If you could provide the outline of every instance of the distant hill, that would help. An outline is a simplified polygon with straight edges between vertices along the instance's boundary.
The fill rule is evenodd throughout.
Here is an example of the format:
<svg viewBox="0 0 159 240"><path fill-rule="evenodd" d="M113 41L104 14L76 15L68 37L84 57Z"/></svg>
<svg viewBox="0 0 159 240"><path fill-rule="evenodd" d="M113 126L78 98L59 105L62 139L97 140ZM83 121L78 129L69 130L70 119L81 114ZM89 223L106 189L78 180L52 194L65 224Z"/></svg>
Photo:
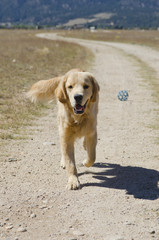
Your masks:
<svg viewBox="0 0 159 240"><path fill-rule="evenodd" d="M141 28L159 28L159 0L92 0L0 0L0 24L8 23L15 24L43 25L53 26L66 24L68 26L80 24L86 26L95 25L99 27L120 28L132 28L136 27Z"/></svg>

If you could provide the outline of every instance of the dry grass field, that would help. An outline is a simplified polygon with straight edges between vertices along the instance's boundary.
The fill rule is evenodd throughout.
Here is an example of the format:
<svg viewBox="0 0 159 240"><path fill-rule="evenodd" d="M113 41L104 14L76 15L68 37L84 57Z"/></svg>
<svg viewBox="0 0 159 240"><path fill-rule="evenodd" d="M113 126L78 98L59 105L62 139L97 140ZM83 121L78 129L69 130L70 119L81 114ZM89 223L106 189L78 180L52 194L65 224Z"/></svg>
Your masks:
<svg viewBox="0 0 159 240"><path fill-rule="evenodd" d="M100 30L92 32L88 30L74 30L72 31L64 31L59 35L70 37L94 40L99 41L100 41L121 42L126 43L136 44L145 45L157 48L159 49L159 31L153 30Z"/></svg>
<svg viewBox="0 0 159 240"><path fill-rule="evenodd" d="M92 56L90 51L77 45L58 41L59 42L37 38L35 35L37 31L9 30L1 30L0 33L0 106L0 143L2 144L3 140L25 138L24 130L25 130L24 126L31 124L31 120L37 115L44 111L39 111L39 108L44 110L48 105L39 105L35 106L28 101L25 97L25 93L29 88L33 82L43 79L47 79L64 73L70 69L77 67L86 68Z"/></svg>

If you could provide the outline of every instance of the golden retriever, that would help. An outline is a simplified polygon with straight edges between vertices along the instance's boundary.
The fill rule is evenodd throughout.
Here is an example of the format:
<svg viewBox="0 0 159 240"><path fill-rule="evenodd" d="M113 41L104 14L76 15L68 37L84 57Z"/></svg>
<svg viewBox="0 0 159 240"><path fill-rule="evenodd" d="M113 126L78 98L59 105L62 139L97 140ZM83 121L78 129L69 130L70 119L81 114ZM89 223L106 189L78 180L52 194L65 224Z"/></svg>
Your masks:
<svg viewBox="0 0 159 240"><path fill-rule="evenodd" d="M28 93L28 97L34 102L41 100L51 100L55 96L57 100L58 104L58 120L61 149L62 158L61 159L61 167L66 168L68 172L68 182L67 189L76 189L80 188L80 183L78 179L77 171L75 163L74 150L74 143L77 138L85 137L84 138L83 146L87 152L87 159L82 162L87 167L92 166L95 161L96 155L97 133L97 120L99 92L99 86L93 75L89 72L85 72L79 69L72 69L63 76L55 78L48 80L42 80L38 82L33 85Z"/></svg>

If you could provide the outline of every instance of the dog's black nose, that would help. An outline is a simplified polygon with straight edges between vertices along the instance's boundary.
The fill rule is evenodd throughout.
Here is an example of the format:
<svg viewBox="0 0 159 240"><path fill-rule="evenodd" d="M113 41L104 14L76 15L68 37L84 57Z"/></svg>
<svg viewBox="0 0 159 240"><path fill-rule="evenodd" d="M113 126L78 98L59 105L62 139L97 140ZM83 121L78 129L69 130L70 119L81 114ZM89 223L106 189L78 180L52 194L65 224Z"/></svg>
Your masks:
<svg viewBox="0 0 159 240"><path fill-rule="evenodd" d="M82 101L83 97L81 94L76 94L74 97L74 98L78 104L79 103Z"/></svg>

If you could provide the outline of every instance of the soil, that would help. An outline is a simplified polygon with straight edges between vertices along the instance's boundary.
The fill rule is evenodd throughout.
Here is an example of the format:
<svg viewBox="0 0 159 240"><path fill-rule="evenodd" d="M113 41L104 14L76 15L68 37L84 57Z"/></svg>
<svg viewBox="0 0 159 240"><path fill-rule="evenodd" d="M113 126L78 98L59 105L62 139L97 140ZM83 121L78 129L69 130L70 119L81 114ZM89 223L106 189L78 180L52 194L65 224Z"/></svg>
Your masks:
<svg viewBox="0 0 159 240"><path fill-rule="evenodd" d="M4 152L9 154L1 160L0 189L0 240L7 240L123 240L159 240L159 192L158 188L159 166L159 160L158 156L159 146L156 142L159 130L149 127L155 123L158 106L154 101L150 85L141 77L139 64L132 55L150 65L159 77L159 52L144 46L127 44L98 42L65 38L65 40L78 43L91 49L95 56L95 61L91 69L86 69L94 74L100 85L100 98L98 120L98 134L97 157L95 165L88 169L81 165L86 153L83 149L81 139L76 144L76 162L82 189L74 191L68 191L65 187L67 183L67 172L60 168L60 149L57 124L57 107L53 104L52 110L47 110L46 115L36 121L34 126L28 128L29 139L25 141L8 141L4 147ZM128 90L129 96L127 101L119 101L117 97L118 92L123 89ZM51 33L38 36L54 40L63 38Z"/></svg>

